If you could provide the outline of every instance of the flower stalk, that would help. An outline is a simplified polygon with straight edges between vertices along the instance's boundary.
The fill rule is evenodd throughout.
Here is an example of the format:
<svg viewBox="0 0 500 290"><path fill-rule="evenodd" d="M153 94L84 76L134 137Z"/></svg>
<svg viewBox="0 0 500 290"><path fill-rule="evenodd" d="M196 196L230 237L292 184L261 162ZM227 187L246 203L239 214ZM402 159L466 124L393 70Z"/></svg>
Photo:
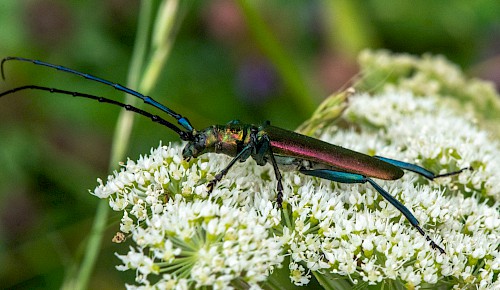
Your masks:
<svg viewBox="0 0 500 290"><path fill-rule="evenodd" d="M127 87L136 88L144 94L148 94L156 82L167 59L174 36L172 25L176 20L176 15L178 4L178 0L164 0L160 5L159 13L153 18L155 7L152 1L142 1L140 11L136 40L132 57L127 82ZM108 208L106 202L102 201L98 206L92 228L83 259L80 265L73 265L66 278L62 288L69 289L86 289L98 256L106 224ZM115 169L119 161L123 159L128 148L134 117L133 113L122 110L119 116L113 140L110 162L110 171ZM137 99L127 94L125 102L131 105L137 104ZM149 44L152 38L153 43ZM145 73L142 71L146 67ZM154 29L150 29L154 25Z"/></svg>

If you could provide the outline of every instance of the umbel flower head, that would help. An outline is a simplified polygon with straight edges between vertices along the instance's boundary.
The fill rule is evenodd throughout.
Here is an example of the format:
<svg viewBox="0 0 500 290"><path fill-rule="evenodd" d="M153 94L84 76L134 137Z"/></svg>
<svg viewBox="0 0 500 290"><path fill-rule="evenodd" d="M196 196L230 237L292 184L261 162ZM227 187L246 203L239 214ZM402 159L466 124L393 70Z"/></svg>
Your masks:
<svg viewBox="0 0 500 290"><path fill-rule="evenodd" d="M296 285L321 286L325 288L347 289L355 285L397 285L410 288L459 288L470 287L483 289L499 287L500 257L500 149L499 144L462 114L442 105L442 101L436 97L418 97L409 92L393 91L371 96L360 94L352 96L344 118L350 126L330 126L322 128L319 139L358 151L418 164L438 174L472 166L474 170L430 182L412 173L406 173L399 181L376 181L411 210L432 239L446 250L446 254L440 254L409 224L398 210L388 203L370 186L337 183L292 172L283 172L284 198L282 210L275 207L276 185L272 165L259 166L252 160L236 164L208 196L206 185L230 160L230 156L207 154L187 162L181 158L182 144L160 146L136 161L129 160L103 184L102 180L92 194L107 199L114 210L123 212L120 228L131 240L128 253L116 254L122 263L117 269L136 272L136 282L127 288L184 289L207 286L217 289L273 287L275 281L288 281Z"/></svg>

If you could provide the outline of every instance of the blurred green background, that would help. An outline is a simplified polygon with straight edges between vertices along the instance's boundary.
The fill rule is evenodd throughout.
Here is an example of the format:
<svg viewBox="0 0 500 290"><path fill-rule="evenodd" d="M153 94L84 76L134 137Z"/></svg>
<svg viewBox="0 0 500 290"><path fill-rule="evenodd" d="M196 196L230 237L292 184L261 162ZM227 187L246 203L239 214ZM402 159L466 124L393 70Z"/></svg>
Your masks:
<svg viewBox="0 0 500 290"><path fill-rule="evenodd" d="M363 48L386 48L397 52L442 54L460 65L471 75L500 82L500 2L496 0L464 1L251 1L252 5L285 52L288 69L298 77L303 101L290 97L298 91L285 82L265 51L265 39L253 36L237 1L217 0L213 1L183 1L180 10L182 17L174 45L161 78L151 95L168 106L188 117L196 128L200 129L212 124L223 124L236 117L246 123L258 123L270 119L273 124L292 130L305 120L322 98L346 85L357 74L356 55ZM106 178L112 135L119 109L95 102L41 92L27 91L0 98L0 287L58 289L70 264L82 254L82 243L88 235L98 199L87 192L96 186L96 178ZM21 56L63 65L120 83L125 83L135 36L139 5L139 0L0 0L0 57ZM122 95L111 88L74 76L26 63L8 62L5 67L6 81L0 82L0 91L27 84L37 84L122 99ZM117 272L114 267L119 263L113 252L127 253L126 246L112 244L111 239L117 230L120 217L112 214L100 257L90 287L94 289L122 288L125 281L134 282L129 274ZM176 135L144 118L137 118L128 155L132 160L150 152L151 147L178 141Z"/></svg>

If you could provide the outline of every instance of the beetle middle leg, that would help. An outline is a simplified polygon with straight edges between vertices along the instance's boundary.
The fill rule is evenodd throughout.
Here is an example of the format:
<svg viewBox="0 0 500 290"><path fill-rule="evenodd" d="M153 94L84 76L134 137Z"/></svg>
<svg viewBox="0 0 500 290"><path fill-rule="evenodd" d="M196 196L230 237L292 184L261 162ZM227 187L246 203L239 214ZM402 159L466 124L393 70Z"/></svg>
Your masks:
<svg viewBox="0 0 500 290"><path fill-rule="evenodd" d="M310 170L302 169L298 171L306 175L314 176L325 179L337 182L344 183L370 183L376 191L380 193L384 198L394 206L403 214L413 227L415 227L421 235L423 235L430 244L433 249L437 249L443 254L445 253L444 249L435 243L424 231L419 225L419 222L407 207L406 207L399 201L386 191L379 185L371 179L365 176L359 174L337 171L332 170L328 169L318 169Z"/></svg>
<svg viewBox="0 0 500 290"><path fill-rule="evenodd" d="M262 166L266 164L269 158L272 165L274 169L275 175L277 182L277 196L276 201L278 208L282 208L283 197L283 193L282 176L280 171L270 143L270 139L267 135L263 135L259 140L256 154L252 156L256 160L257 164Z"/></svg>

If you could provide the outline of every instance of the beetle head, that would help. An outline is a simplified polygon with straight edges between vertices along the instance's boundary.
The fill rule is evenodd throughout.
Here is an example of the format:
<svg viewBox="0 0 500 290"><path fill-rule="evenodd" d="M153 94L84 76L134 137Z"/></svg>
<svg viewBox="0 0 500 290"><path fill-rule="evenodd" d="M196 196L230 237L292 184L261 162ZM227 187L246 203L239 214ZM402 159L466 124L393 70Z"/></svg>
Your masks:
<svg viewBox="0 0 500 290"><path fill-rule="evenodd" d="M217 143L217 139L215 135L213 127L209 127L199 132L194 132L190 141L186 145L183 150L182 154L184 159L188 160L191 158L195 158L205 153L210 152L215 152L215 147Z"/></svg>
<svg viewBox="0 0 500 290"><path fill-rule="evenodd" d="M204 152L206 148L205 144L206 140L206 135L204 134L197 134L193 136L193 140L188 142L184 148L182 153L183 157L185 160L189 160L191 157L195 158L204 153Z"/></svg>

